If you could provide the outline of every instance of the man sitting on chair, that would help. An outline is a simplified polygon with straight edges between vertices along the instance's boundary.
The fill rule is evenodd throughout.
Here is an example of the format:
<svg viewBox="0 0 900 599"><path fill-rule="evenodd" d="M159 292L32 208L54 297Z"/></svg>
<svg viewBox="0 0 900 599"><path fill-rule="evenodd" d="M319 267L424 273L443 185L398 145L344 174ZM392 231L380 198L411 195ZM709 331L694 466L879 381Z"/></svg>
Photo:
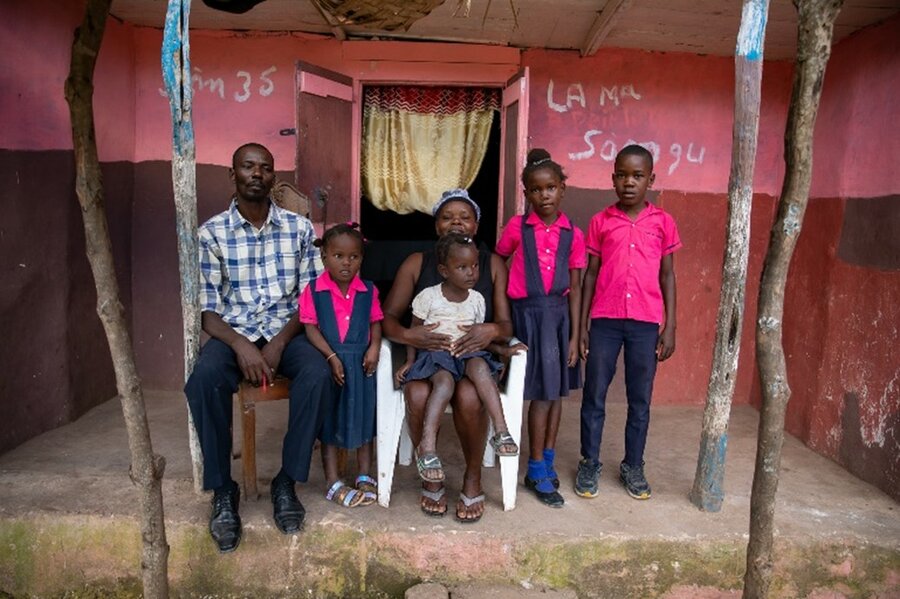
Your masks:
<svg viewBox="0 0 900 599"><path fill-rule="evenodd" d="M284 535L299 532L306 512L295 494L294 481L306 482L314 443L328 405L331 371L320 352L309 343L298 320L298 297L303 288L323 271L312 224L304 217L278 207L269 197L275 178L273 156L263 145L251 143L240 146L234 153L230 176L236 191L229 209L211 218L199 229L202 329L210 336L184 389L202 449L204 469L203 487L214 491L209 529L220 552L234 551L240 541L239 488L231 477L232 421L232 396L243 378L255 385L270 383L277 373L291 378L288 425L283 444L282 467L271 485L275 524Z"/></svg>

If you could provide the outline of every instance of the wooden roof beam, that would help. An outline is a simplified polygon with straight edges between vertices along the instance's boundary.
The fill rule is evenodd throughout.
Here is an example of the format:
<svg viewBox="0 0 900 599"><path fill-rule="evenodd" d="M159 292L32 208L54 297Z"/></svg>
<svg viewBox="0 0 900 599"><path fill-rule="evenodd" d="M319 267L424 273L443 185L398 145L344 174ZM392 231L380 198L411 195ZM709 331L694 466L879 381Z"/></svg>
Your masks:
<svg viewBox="0 0 900 599"><path fill-rule="evenodd" d="M596 17L581 49L581 56L590 56L596 53L619 18L624 12L630 3L630 0L607 0L606 4Z"/></svg>
<svg viewBox="0 0 900 599"><path fill-rule="evenodd" d="M344 29L325 11L322 8L316 1L309 2L315 7L323 19L330 28L336 39L340 41L344 41L347 39L347 35Z"/></svg>

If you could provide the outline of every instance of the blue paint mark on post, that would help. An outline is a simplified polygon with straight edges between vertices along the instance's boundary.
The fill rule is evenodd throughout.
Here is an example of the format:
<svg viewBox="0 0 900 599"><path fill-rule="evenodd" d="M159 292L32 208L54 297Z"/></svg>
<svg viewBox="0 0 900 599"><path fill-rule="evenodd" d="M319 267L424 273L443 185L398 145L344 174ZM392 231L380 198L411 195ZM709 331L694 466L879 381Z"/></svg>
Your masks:
<svg viewBox="0 0 900 599"><path fill-rule="evenodd" d="M693 493L691 499L701 510L709 512L716 512L720 511L724 496L723 486L727 445L728 437L727 432L710 439L704 431L700 449L703 453L700 458L700 497Z"/></svg>
<svg viewBox="0 0 900 599"><path fill-rule="evenodd" d="M190 6L190 0L169 0L166 16L161 54L161 63L162 73L169 100L173 126L173 147L176 154L182 154L187 145L193 146L194 136L191 117L192 92L189 55L190 51L188 30Z"/></svg>
<svg viewBox="0 0 900 599"><path fill-rule="evenodd" d="M736 55L745 58L750 61L762 60L768 7L768 0L744 0L741 23L737 40Z"/></svg>

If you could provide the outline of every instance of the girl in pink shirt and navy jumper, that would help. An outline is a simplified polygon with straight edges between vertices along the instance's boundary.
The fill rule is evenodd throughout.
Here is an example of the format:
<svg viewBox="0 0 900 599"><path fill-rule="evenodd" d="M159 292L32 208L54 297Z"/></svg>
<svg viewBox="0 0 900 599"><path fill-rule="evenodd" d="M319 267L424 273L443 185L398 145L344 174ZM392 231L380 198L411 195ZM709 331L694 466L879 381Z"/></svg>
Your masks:
<svg viewBox="0 0 900 599"><path fill-rule="evenodd" d="M628 408L625 435L625 456L620 465L620 479L629 495L636 499L648 499L652 493L644 474L643 457L649 424L651 394L657 363L670 357L675 350L675 301L676 293L673 253L682 246L674 220L669 214L647 202L644 196L654 180L652 154L640 145L628 145L618 153L612 178L618 202L592 217L588 232L587 247L589 262L585 276L582 301L583 332L581 350L586 363L586 375L581 414L581 455L575 485L576 495L596 498L601 467L599 453L605 416L605 403L608 387L615 373L618 356L624 345L625 384Z"/></svg>
<svg viewBox="0 0 900 599"><path fill-rule="evenodd" d="M555 448L562 407L560 399L581 386L580 369L578 365L581 273L586 264L584 235L559 208L564 194L566 175L546 150L537 148L530 151L521 178L530 208L528 214L514 217L506 224L495 251L503 257L512 257L507 292L510 297L514 332L529 348L526 370L525 399L531 400L528 416L530 451L525 486L535 492L539 500L552 507L563 507L564 497L558 492L559 480L554 468Z"/></svg>
<svg viewBox="0 0 900 599"><path fill-rule="evenodd" d="M325 272L305 288L299 300L299 319L311 344L323 354L332 371L332 405L326 410L320 435L324 471L328 488L326 498L346 507L371 504L377 500L377 483L370 475L373 440L376 428L376 395L374 374L378 363L383 314L379 303L377 290L370 281L363 281L358 274L362 261L364 240L356 223L335 225L326 231L321 239L315 242L321 249ZM357 450L358 474L353 488L339 479L337 459L338 447Z"/></svg>

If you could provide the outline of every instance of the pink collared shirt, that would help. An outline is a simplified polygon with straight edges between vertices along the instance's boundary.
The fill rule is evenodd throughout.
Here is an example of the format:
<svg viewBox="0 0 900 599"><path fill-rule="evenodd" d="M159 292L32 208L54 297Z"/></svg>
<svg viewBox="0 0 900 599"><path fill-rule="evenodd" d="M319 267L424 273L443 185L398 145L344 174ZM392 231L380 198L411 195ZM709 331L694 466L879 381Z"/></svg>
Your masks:
<svg viewBox="0 0 900 599"><path fill-rule="evenodd" d="M658 323L663 322L664 306L659 280L660 262L663 257L674 252L682 246L674 219L666 212L648 203L634 222L614 204L593 217L589 226L587 241L587 253L599 256L601 261L590 312L590 318L616 318Z"/></svg>
<svg viewBox="0 0 900 599"><path fill-rule="evenodd" d="M560 212L557 220L548 227L534 212L528 215L525 222L534 227L535 243L539 266L545 291L549 292L552 287L556 264L556 255L559 245L561 228L573 229L572 243L569 259L569 269L583 269L587 264L584 235L578 227L574 226L565 214ZM512 256L508 282L507 295L512 299L520 299L528 297L527 290L524 256L524 248L522 244L522 215L512 217L505 227L496 246L496 253L506 258Z"/></svg>
<svg viewBox="0 0 900 599"><path fill-rule="evenodd" d="M350 282L347 294L342 294L338 286L327 271L316 279L316 291L329 290L335 314L340 340L343 342L349 329L350 322L355 296L358 291L366 291L366 286L358 275ZM300 296L299 303L299 319L301 323L318 325L318 320L312 295L311 285L307 285ZM384 316L380 305L377 288L373 287L373 295L370 316L370 323L383 320Z"/></svg>

